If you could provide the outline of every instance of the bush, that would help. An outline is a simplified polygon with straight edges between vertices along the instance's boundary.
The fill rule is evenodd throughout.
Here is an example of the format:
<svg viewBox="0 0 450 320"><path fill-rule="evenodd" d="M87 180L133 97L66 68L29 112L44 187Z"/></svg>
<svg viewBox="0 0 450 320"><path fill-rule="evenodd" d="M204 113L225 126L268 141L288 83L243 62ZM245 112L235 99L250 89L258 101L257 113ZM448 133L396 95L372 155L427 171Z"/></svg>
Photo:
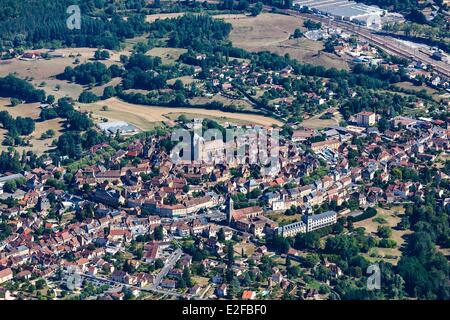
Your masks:
<svg viewBox="0 0 450 320"><path fill-rule="evenodd" d="M11 106L13 106L13 107L18 105L22 103L22 101L16 98L11 98L10 103L11 101Z"/></svg>

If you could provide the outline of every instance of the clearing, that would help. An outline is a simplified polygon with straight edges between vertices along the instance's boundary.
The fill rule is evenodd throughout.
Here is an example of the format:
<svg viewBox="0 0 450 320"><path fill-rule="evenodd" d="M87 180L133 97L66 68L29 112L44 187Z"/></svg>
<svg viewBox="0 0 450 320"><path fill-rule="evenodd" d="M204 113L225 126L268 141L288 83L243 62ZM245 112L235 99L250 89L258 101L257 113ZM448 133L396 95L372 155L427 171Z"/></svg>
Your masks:
<svg viewBox="0 0 450 320"><path fill-rule="evenodd" d="M233 28L229 37L234 46L253 52L268 51L283 55L287 53L293 58L305 63L324 66L329 68L334 67L338 69L348 69L348 65L346 61L336 55L322 52L319 55L318 52L324 48L323 43L319 41L314 41L304 38L294 39L290 39L290 37L298 27L303 33L307 30L303 27L303 19L296 17L272 13L263 13L255 17L248 16L241 14L226 14L214 16L215 18L220 19L232 24Z"/></svg>
<svg viewBox="0 0 450 320"><path fill-rule="evenodd" d="M52 148L51 144L53 140L58 138L62 134L64 121L59 118L55 119L35 122L35 130L28 138L31 145L22 147L13 147L21 154L23 150L28 151L32 151L37 154L40 155ZM10 107L10 99L0 98L0 111L8 111L11 116L15 118L18 116L29 117L36 120L39 119L40 110L39 103L25 104L21 104L14 107ZM55 132L55 136L47 139L41 139L41 135L49 129L53 130ZM2 142L6 134L6 130L0 128L0 143ZM7 146L0 145L0 150L8 150Z"/></svg>
<svg viewBox="0 0 450 320"><path fill-rule="evenodd" d="M396 227L401 220L401 216L406 212L402 206L396 206L389 209L377 208L377 215L373 218L372 218L354 223L354 228L364 227L367 234L377 237L377 230L379 226L389 226L392 230L392 236L389 238L395 240L398 245L394 248L376 248L370 251L375 256L370 256L370 254L364 254L366 258L372 261L376 261L380 259L385 259L389 262L395 265L397 264L402 254L401 249L405 241L405 236L413 232L409 230L397 230ZM378 218L382 218L384 223L377 222Z"/></svg>
<svg viewBox="0 0 450 320"><path fill-rule="evenodd" d="M163 64L169 64L167 65L173 64L178 61L179 57L183 54L187 52L187 49L180 48L162 47L155 47L150 50L146 53L147 55L156 56L161 58Z"/></svg>
<svg viewBox="0 0 450 320"><path fill-rule="evenodd" d="M342 115L339 113L335 114L331 119L321 119L319 118L327 112L328 111L325 111L308 119L303 121L300 125L306 128L317 129L321 129L329 127L338 125L342 118Z"/></svg>
<svg viewBox="0 0 450 320"><path fill-rule="evenodd" d="M0 72L0 78L10 74L14 74L21 78L29 80L36 88L43 89L47 95L54 95L56 99L66 96L69 96L76 99L80 95L84 88L80 85L63 80L56 79L56 76L62 73L67 66L75 67L74 61L79 58L80 64L92 62L96 49L92 48L67 48L54 50L51 54L64 55L61 57L48 59L26 60L14 59L5 61L1 63ZM113 64L120 64L120 54L130 54L125 51L109 51L111 56L110 60L100 61L108 67ZM49 50L44 49L39 51L45 52Z"/></svg>

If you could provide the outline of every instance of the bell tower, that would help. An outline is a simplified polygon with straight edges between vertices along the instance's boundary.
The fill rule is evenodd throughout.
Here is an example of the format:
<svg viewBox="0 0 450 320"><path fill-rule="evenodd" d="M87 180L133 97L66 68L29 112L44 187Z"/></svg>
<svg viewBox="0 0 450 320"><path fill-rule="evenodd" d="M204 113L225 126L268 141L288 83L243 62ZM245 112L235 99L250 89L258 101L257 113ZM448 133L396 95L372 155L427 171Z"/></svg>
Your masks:
<svg viewBox="0 0 450 320"><path fill-rule="evenodd" d="M226 204L226 208L227 222L228 225L231 225L234 208L234 202L231 197L232 196L228 196Z"/></svg>

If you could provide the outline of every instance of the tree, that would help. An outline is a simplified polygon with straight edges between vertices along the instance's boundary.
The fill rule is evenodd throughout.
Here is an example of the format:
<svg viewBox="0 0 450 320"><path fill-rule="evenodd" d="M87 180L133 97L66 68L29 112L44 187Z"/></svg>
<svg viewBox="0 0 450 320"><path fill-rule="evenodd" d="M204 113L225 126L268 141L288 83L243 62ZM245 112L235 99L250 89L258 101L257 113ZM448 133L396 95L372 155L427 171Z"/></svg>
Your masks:
<svg viewBox="0 0 450 320"><path fill-rule="evenodd" d="M294 31L293 38L300 38L304 35L303 34L300 29L296 28Z"/></svg>
<svg viewBox="0 0 450 320"><path fill-rule="evenodd" d="M10 103L12 104L10 105L14 107L18 105L22 102L22 101L16 98L11 98Z"/></svg>
<svg viewBox="0 0 450 320"><path fill-rule="evenodd" d="M12 229L10 225L3 222L1 223L0 224L0 241L2 241L8 237L12 234Z"/></svg>
<svg viewBox="0 0 450 320"><path fill-rule="evenodd" d="M263 5L261 2L257 2L254 6L250 8L250 12L251 16L258 16L261 12L262 11Z"/></svg>
<svg viewBox="0 0 450 320"><path fill-rule="evenodd" d="M156 269L160 269L164 267L164 263L162 259L158 258L154 260L156 261L154 262L155 266Z"/></svg>
<svg viewBox="0 0 450 320"><path fill-rule="evenodd" d="M99 100L98 96L97 96L93 93L89 91L85 91L81 93L78 99L79 102L82 103L91 103L95 102Z"/></svg>
<svg viewBox="0 0 450 320"><path fill-rule="evenodd" d="M313 232L309 232L304 234L300 233L295 237L294 247L301 250L302 249L316 249L320 248L320 238L318 234Z"/></svg>
<svg viewBox="0 0 450 320"><path fill-rule="evenodd" d="M287 254L285 263L286 267L289 267L291 264L291 259L289 255L288 256Z"/></svg>
<svg viewBox="0 0 450 320"><path fill-rule="evenodd" d="M378 226L377 233L380 237L385 239L390 237L392 234L392 229L390 227L386 226Z"/></svg>
<svg viewBox="0 0 450 320"><path fill-rule="evenodd" d="M47 98L46 102L51 105L52 104L55 102L55 97L52 95L48 95Z"/></svg>
<svg viewBox="0 0 450 320"><path fill-rule="evenodd" d="M217 237L218 241L222 242L225 241L225 233L223 228L220 228L218 232L217 233Z"/></svg>
<svg viewBox="0 0 450 320"><path fill-rule="evenodd" d="M184 90L184 85L182 81L178 79L174 82L173 87L173 89L179 91Z"/></svg>
<svg viewBox="0 0 450 320"><path fill-rule="evenodd" d="M279 253L287 253L290 247L289 241L285 238L281 236L277 235L275 235L269 239L268 243L273 249Z"/></svg>
<svg viewBox="0 0 450 320"><path fill-rule="evenodd" d="M110 57L110 55L108 51L106 50L97 50L94 55L94 59L97 60L108 60Z"/></svg>
<svg viewBox="0 0 450 320"><path fill-rule="evenodd" d="M157 240L162 241L164 238L163 226L162 225L158 225L160 226L156 227L154 232L155 234L155 240Z"/></svg>
<svg viewBox="0 0 450 320"><path fill-rule="evenodd" d="M116 95L116 91L114 87L110 86L106 86L108 87L105 87L102 98L105 99L111 98L112 97Z"/></svg>
<svg viewBox="0 0 450 320"><path fill-rule="evenodd" d="M229 267L233 266L234 262L234 248L232 243L230 241L227 246L227 263L228 267Z"/></svg>
<svg viewBox="0 0 450 320"><path fill-rule="evenodd" d="M43 279L38 279L35 284L36 285L36 289L38 290L42 290L47 284L45 280Z"/></svg>
<svg viewBox="0 0 450 320"><path fill-rule="evenodd" d="M17 185L15 180L9 180L5 182L4 187L4 191L8 193L14 193L17 189Z"/></svg>
<svg viewBox="0 0 450 320"><path fill-rule="evenodd" d="M189 268L185 267L183 270L182 278L183 278L185 282L187 287L192 287L193 285Z"/></svg>

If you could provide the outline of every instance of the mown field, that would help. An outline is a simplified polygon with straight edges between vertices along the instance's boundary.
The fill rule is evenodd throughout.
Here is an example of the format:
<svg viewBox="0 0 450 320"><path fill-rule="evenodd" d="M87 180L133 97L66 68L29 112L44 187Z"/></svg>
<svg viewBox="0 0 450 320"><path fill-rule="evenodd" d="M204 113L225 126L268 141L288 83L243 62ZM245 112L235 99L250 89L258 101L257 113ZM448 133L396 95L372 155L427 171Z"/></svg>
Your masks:
<svg viewBox="0 0 450 320"><path fill-rule="evenodd" d="M252 17L241 14L225 14L213 16L232 24L233 28L230 35L230 39L234 46L253 52L268 51L283 55L287 53L293 58L301 62L328 67L334 67L340 69L348 69L348 65L346 61L333 54L320 52L324 47L322 42L314 41L304 38L294 39L290 39L290 37L298 27L302 32L308 31L303 27L303 19L296 17L270 13L262 13L256 17Z"/></svg>
<svg viewBox="0 0 450 320"><path fill-rule="evenodd" d="M31 135L26 138L30 140L31 146L19 147L14 147L20 154L23 150L28 151L33 151L34 153L41 154L53 147L51 146L53 139L57 139L62 133L63 129L63 120L59 118L55 119L35 122L35 130ZM26 104L21 104L11 108L9 99L0 98L0 111L8 111L12 117L16 118L17 116L28 117L37 120L39 119L40 108L38 103ZM55 133L54 137L46 139L41 139L41 135L49 129L53 130ZM0 128L0 142L2 142L6 134L6 130ZM9 147L0 144L0 150L5 150Z"/></svg>
<svg viewBox="0 0 450 320"><path fill-rule="evenodd" d="M222 112L224 111L195 108L178 108L150 106L137 105L124 102L116 98L110 98L110 99L91 104L78 104L79 110L92 113L93 119L99 121L103 118L107 119L111 121L119 120L128 122L143 130L151 129L163 122L170 124L173 122L168 114L189 114L198 118L223 118L231 120L242 121L269 126L273 124L282 125L280 121L260 115L240 113ZM103 111L103 106L107 106L107 111Z"/></svg>

